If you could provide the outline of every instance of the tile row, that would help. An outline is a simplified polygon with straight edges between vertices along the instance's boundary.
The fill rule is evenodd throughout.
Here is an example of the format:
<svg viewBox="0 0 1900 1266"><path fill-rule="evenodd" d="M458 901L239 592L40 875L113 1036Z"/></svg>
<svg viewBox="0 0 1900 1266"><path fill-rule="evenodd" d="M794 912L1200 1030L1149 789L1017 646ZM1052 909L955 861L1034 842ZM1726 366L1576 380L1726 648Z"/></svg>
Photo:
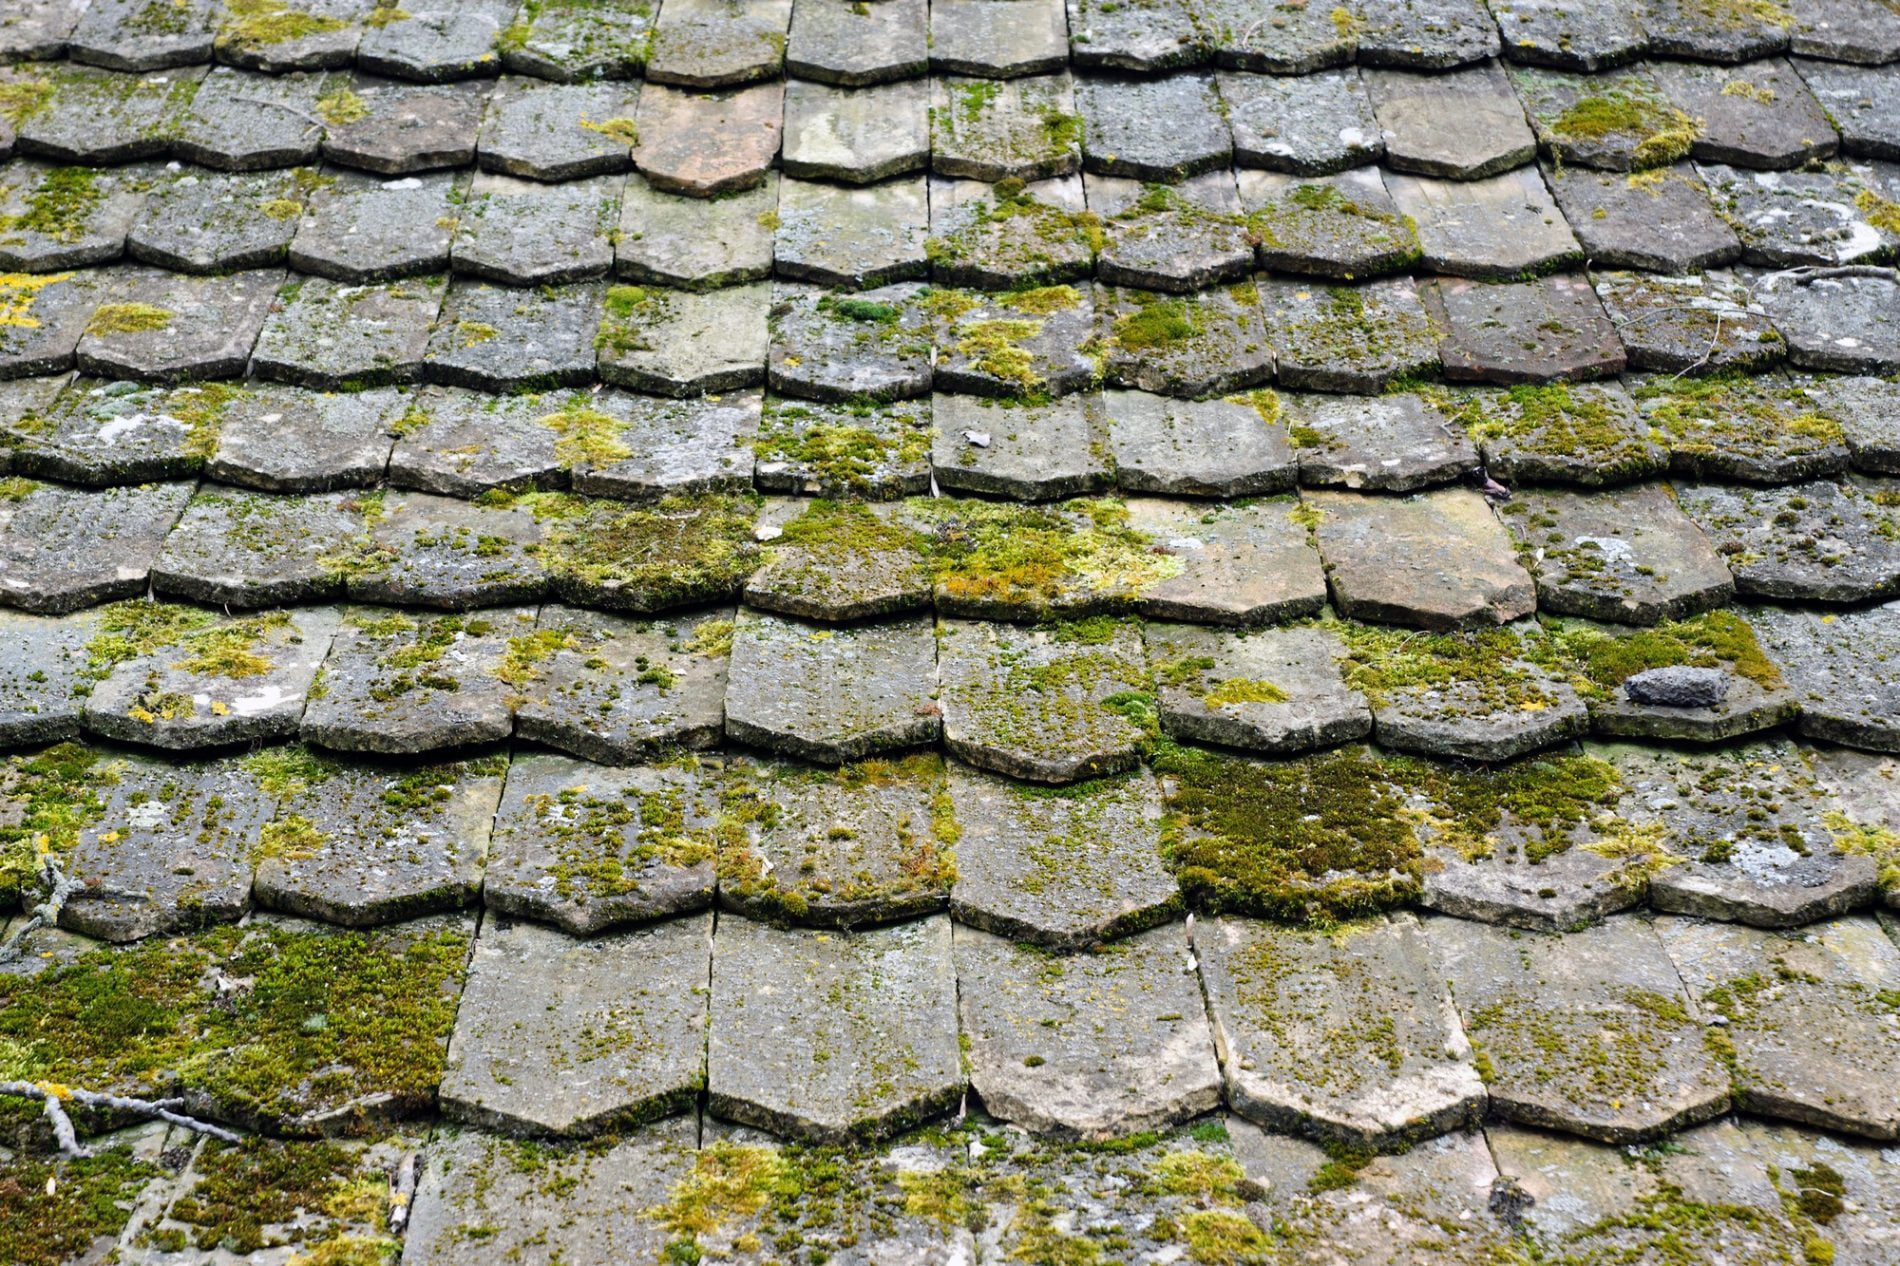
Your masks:
<svg viewBox="0 0 1900 1266"><path fill-rule="evenodd" d="M1028 0L1002 7L982 0L891 0L859 5L845 0L675 0L665 5L644 0L468 0L448 9L411 12L382 0L186 0L156 11L144 0L46 0L0 24L0 57L54 58L138 72L216 61L273 72L355 66L426 83L513 72L564 81L644 75L650 81L713 89L789 74L828 82L870 83L939 71L1006 78L1074 65L1144 73L1211 64L1295 75L1351 63L1437 72L1503 56L1527 64L1593 71L1651 54L1730 63L1786 51L1873 66L1900 57L1900 33L1880 0L1772 0L1744 5L1708 5L1669 0L1609 0L1583 11L1553 4L1472 1L1284 7L1267 18L1238 0L1159 0L1137 8L1093 0Z"/></svg>
<svg viewBox="0 0 1900 1266"><path fill-rule="evenodd" d="M1684 918L1620 916L1576 933L1528 935L1455 919L1395 915L1347 922L1319 932L1229 916L1151 929L1096 953L1056 955L937 917L847 934L776 928L741 917L694 915L585 941L512 920L441 917L366 933L341 933L277 917L115 949L50 935L37 976L0 977L0 1015L46 997L45 1039L20 1059L38 1080L142 1090L133 1052L63 1034L79 997L162 999L187 1016L220 1004L171 960L219 978L250 964L265 1000L246 1002L166 1043L190 1054L200 1027L229 1046L184 1066L185 1087L210 1115L298 1134L355 1109L373 1120L416 1116L422 1081L451 1121L518 1134L588 1138L695 1105L730 1125L820 1144L873 1143L952 1112L971 1091L986 1111L1045 1139L1104 1140L1167 1129L1216 1110L1347 1148L1387 1148L1475 1127L1486 1119L1624 1145L1660 1140L1734 1109L1885 1142L1900 1132L1889 1080L1900 1067L1889 1032L1900 951L1874 916L1837 918L1793 935ZM243 1102L240 1059L269 1032L270 992L310 959L377 973L393 1016L333 1015L339 1037L310 1045L338 1059L325 1073ZM342 1045L397 1028L400 1052ZM378 1090L398 1078L414 1089L372 1107ZM316 1052L281 1052L292 1074Z"/></svg>

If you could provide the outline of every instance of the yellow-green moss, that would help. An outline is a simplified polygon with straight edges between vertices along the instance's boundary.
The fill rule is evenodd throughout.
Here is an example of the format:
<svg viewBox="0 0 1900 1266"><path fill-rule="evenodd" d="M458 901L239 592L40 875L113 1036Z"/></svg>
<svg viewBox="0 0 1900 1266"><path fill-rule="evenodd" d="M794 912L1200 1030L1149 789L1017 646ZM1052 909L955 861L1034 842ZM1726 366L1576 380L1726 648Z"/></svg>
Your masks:
<svg viewBox="0 0 1900 1266"><path fill-rule="evenodd" d="M612 465L631 456L633 451L621 438L626 428L626 422L592 407L588 396L576 394L561 411L543 416L537 420L538 424L554 432L557 437L555 451L557 459L568 469L598 469Z"/></svg>
<svg viewBox="0 0 1900 1266"><path fill-rule="evenodd" d="M348 24L339 18L318 15L292 8L281 0L225 0L224 9L227 17L219 29L219 42L253 47L271 45L345 29Z"/></svg>

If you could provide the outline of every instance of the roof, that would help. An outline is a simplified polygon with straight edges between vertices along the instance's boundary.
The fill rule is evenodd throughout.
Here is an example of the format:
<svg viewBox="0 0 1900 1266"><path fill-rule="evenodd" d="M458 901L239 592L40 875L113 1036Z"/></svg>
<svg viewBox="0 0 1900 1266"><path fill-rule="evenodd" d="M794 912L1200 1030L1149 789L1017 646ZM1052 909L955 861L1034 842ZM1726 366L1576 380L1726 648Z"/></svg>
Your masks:
<svg viewBox="0 0 1900 1266"><path fill-rule="evenodd" d="M927 1262L1900 1261L1900 284L1900 13L1886 0L1390 0L1385 4L1160 0L26 0L0 12L0 910L0 1079L155 1099L247 1135L230 1145L118 1109L71 1108L93 1156L65 1158L31 1096L1 1107L0 1261Z"/></svg>

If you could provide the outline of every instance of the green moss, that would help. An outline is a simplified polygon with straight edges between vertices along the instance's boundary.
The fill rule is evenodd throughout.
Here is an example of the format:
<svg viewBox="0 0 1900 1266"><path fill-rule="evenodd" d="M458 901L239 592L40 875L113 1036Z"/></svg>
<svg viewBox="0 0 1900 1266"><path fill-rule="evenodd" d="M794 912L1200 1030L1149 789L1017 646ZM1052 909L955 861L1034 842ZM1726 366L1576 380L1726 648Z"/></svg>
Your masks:
<svg viewBox="0 0 1900 1266"><path fill-rule="evenodd" d="M1437 634L1341 622L1330 625L1345 644L1348 656L1343 666L1347 684L1365 694L1375 709L1410 695L1457 688L1470 705L1488 711L1536 711L1555 705L1559 699L1526 656L1526 646L1515 631L1507 629Z"/></svg>
<svg viewBox="0 0 1900 1266"><path fill-rule="evenodd" d="M807 548L815 552L825 565L834 565L841 554L879 554L908 551L922 553L926 546L925 538L915 531L880 516L865 503L818 499L812 501L798 516L785 524L779 543Z"/></svg>
<svg viewBox="0 0 1900 1266"><path fill-rule="evenodd" d="M651 610L721 597L735 591L756 564L758 548L752 534L758 507L754 498L707 495L665 497L647 506L546 497L531 503L546 532L542 555L554 572L588 585L611 586L639 609Z"/></svg>
<svg viewBox="0 0 1900 1266"><path fill-rule="evenodd" d="M1128 526L1125 508L1119 502L1077 500L1052 508L969 501L912 503L934 535L931 562L937 584L945 594L965 602L1045 608L1066 597L1085 593L1098 602L1130 601L1143 588L1180 574L1180 559L1156 552L1151 539Z"/></svg>
<svg viewBox="0 0 1900 1266"><path fill-rule="evenodd" d="M85 683L101 680L120 664L182 643L188 636L211 627L216 617L205 609L177 604L136 599L110 605L102 610L94 634L85 647L86 663L81 674Z"/></svg>
<svg viewBox="0 0 1900 1266"><path fill-rule="evenodd" d="M1530 453L1588 461L1607 478L1646 471L1651 466L1640 435L1601 395L1564 384L1520 385L1497 392L1474 393L1457 400L1442 389L1428 389L1421 393L1464 426L1474 441L1508 440Z"/></svg>
<svg viewBox="0 0 1900 1266"><path fill-rule="evenodd" d="M104 194L98 184L98 173L92 169L80 167L57 167L45 171L38 183L22 200L24 208L21 212L0 216L0 241L20 242L22 235L37 234L65 244L77 243L86 237L93 214L104 204Z"/></svg>
<svg viewBox="0 0 1900 1266"><path fill-rule="evenodd" d="M258 782L260 790L274 798L285 798L300 794L308 788L329 781L338 769L334 762L301 745L291 744L256 751L243 758L244 769Z"/></svg>
<svg viewBox="0 0 1900 1266"><path fill-rule="evenodd" d="M1837 846L1846 852L1868 856L1875 862L1879 882L1884 893L1900 893L1900 832L1885 827L1856 823L1836 810L1827 814L1825 821Z"/></svg>
<svg viewBox="0 0 1900 1266"><path fill-rule="evenodd" d="M782 401L768 402L761 430L753 445L755 457L761 462L782 462L796 467L828 493L867 492L881 479L928 461L932 438L926 414L910 405L854 405L826 416L806 406Z"/></svg>
<svg viewBox="0 0 1900 1266"><path fill-rule="evenodd" d="M182 1224L186 1242L203 1252L219 1249L229 1253L254 1253L264 1249L295 1246L306 1250L298 1261L325 1242L335 1243L351 1225L379 1226L387 1214L389 1183L379 1168L359 1168L359 1153L331 1141L283 1142L250 1137L239 1144L208 1143L193 1161L193 1185L167 1209L167 1222ZM383 1252L393 1256L394 1242L382 1239Z"/></svg>
<svg viewBox="0 0 1900 1266"><path fill-rule="evenodd" d="M106 804L101 792L118 781L118 765L105 759L97 750L72 743L62 743L29 755L10 756L3 769L9 813L0 822L0 909L18 905L23 893L38 891L39 858L44 855L63 857L77 841L81 832L104 815Z"/></svg>
<svg viewBox="0 0 1900 1266"><path fill-rule="evenodd" d="M894 325L899 321L903 310L894 304L848 296L827 296L820 301L820 309L839 319L869 324Z"/></svg>
<svg viewBox="0 0 1900 1266"><path fill-rule="evenodd" d="M337 1110L366 1096L385 1095L398 1112L432 1108L468 950L466 933L448 928L406 936L284 929L272 925L224 926L186 937L154 938L126 948L97 950L31 978L0 976L0 1076L67 1083L140 1094L203 1092L231 1118L286 1124L311 1112ZM250 979L249 989L229 994L215 988L216 979Z"/></svg>
<svg viewBox="0 0 1900 1266"><path fill-rule="evenodd" d="M1666 165L1685 157L1702 130L1699 121L1671 105L1662 95L1639 81L1629 80L1600 94L1582 97L1548 122L1551 132L1562 141L1601 141L1614 137L1634 141L1634 164L1644 168Z"/></svg>
<svg viewBox="0 0 1900 1266"><path fill-rule="evenodd" d="M41 486L35 481L19 476L7 476L0 479L0 500L17 503L24 500Z"/></svg>
<svg viewBox="0 0 1900 1266"><path fill-rule="evenodd" d="M182 639L183 658L173 664L174 668L200 676L236 680L267 674L273 667L271 660L257 651L257 647L273 634L290 626L289 612L278 611L208 628L188 634Z"/></svg>
<svg viewBox="0 0 1900 1266"><path fill-rule="evenodd" d="M1769 453L1800 454L1844 443L1839 421L1817 408L1807 393L1792 382L1743 376L1718 375L1694 379L1654 377L1632 392L1658 439L1676 452L1708 456Z"/></svg>
<svg viewBox="0 0 1900 1266"><path fill-rule="evenodd" d="M363 97L347 88L338 88L319 97L315 105L316 112L332 127L343 127L360 121L368 117L368 106Z"/></svg>
<svg viewBox="0 0 1900 1266"><path fill-rule="evenodd" d="M56 86L49 80L42 78L15 78L6 82L0 82L0 116L17 128L49 105L56 94Z"/></svg>
<svg viewBox="0 0 1900 1266"><path fill-rule="evenodd" d="M226 17L219 29L219 42L249 47L273 45L325 33L346 29L348 24L339 18L316 15L292 8L281 0L225 0L224 7Z"/></svg>
<svg viewBox="0 0 1900 1266"><path fill-rule="evenodd" d="M639 134L636 121L628 117L615 117L600 121L595 121L582 117L579 122L580 128L600 135L616 144L632 148L639 145Z"/></svg>
<svg viewBox="0 0 1900 1266"><path fill-rule="evenodd" d="M1117 316L1113 326L1112 340L1124 351L1132 353L1169 350L1179 347L1202 331L1194 312L1186 300L1144 292L1128 292L1135 296L1136 310Z"/></svg>
<svg viewBox="0 0 1900 1266"><path fill-rule="evenodd" d="M58 1160L18 1152L0 1159L0 1260L15 1266L63 1266L67 1263L92 1260L97 1242L117 1237L127 1225L134 1204L146 1184L163 1175L157 1166L134 1158L126 1148L113 1148L84 1159Z"/></svg>
<svg viewBox="0 0 1900 1266"><path fill-rule="evenodd" d="M1717 610L1680 621L1664 621L1652 627L1615 632L1587 624L1550 622L1546 626L1548 652L1543 652L1547 666L1562 671L1586 697L1605 698L1612 697L1625 679L1647 669L1673 666L1724 667L1768 690L1778 689L1783 683L1778 669L1763 651L1749 622L1733 611Z"/></svg>
<svg viewBox="0 0 1900 1266"><path fill-rule="evenodd" d="M86 326L88 334L107 335L162 331L169 328L175 315L171 310L143 303L114 303L101 305Z"/></svg>
<svg viewBox="0 0 1900 1266"><path fill-rule="evenodd" d="M269 218L280 221L286 221L298 218L302 214L303 207L300 201L290 198L271 198L258 205L258 210Z"/></svg>
<svg viewBox="0 0 1900 1266"><path fill-rule="evenodd" d="M579 648L580 642L569 630L556 628L540 628L528 634L508 639L508 648L501 665L494 672L500 680L517 687L524 687L538 679L546 662L561 651Z"/></svg>
<svg viewBox="0 0 1900 1266"><path fill-rule="evenodd" d="M1250 703L1285 703L1290 697L1285 690L1267 681L1242 678L1225 678L1215 683L1201 698L1211 707Z"/></svg>
<svg viewBox="0 0 1900 1266"><path fill-rule="evenodd" d="M455 326L455 337L457 345L464 350L493 340L499 336L499 331L494 325L478 322L458 321Z"/></svg>
<svg viewBox="0 0 1900 1266"><path fill-rule="evenodd" d="M630 457L633 451L623 440L626 422L592 407L589 395L577 394L558 412L539 417L537 424L556 433L556 458L568 469L599 469L611 466Z"/></svg>

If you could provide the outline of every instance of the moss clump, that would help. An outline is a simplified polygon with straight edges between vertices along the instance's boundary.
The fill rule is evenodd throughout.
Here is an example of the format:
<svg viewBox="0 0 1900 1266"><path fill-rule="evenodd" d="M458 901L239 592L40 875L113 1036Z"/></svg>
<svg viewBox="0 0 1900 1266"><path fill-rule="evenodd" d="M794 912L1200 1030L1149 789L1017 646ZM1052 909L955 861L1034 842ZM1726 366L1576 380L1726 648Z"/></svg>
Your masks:
<svg viewBox="0 0 1900 1266"><path fill-rule="evenodd" d="M18 244L27 235L39 235L66 244L77 243L85 238L93 215L103 204L105 195L99 186L97 171L82 167L60 167L46 170L33 190L22 197L23 211L0 216L0 240Z"/></svg>
<svg viewBox="0 0 1900 1266"><path fill-rule="evenodd" d="M300 745L293 744L259 750L244 757L243 765L265 794L274 798L288 798L331 779L339 768L333 762Z"/></svg>
<svg viewBox="0 0 1900 1266"><path fill-rule="evenodd" d="M556 433L555 454L566 469L600 469L632 457L632 451L622 438L627 425L624 421L592 407L588 395L575 395L561 411L540 417L536 423Z"/></svg>
<svg viewBox="0 0 1900 1266"><path fill-rule="evenodd" d="M298 931L257 925L221 927L187 937L155 938L121 949L100 949L31 978L0 976L0 1075L145 1094L202 1092L226 1119L290 1126L309 1113L336 1111L366 1096L386 1095L396 1111L414 1112L432 1109L469 947L464 931L444 928L412 935ZM224 995L213 984L217 978L252 980L247 991Z"/></svg>
<svg viewBox="0 0 1900 1266"><path fill-rule="evenodd" d="M95 633L85 646L86 663L80 675L88 682L101 680L120 664L177 645L189 635L210 627L216 617L205 609L177 604L136 599L110 605L102 610Z"/></svg>
<svg viewBox="0 0 1900 1266"><path fill-rule="evenodd" d="M455 326L455 340L458 347L465 350L493 340L499 336L499 330L493 325L480 322L458 321Z"/></svg>
<svg viewBox="0 0 1900 1266"><path fill-rule="evenodd" d="M822 410L784 401L768 401L760 434L752 445L757 461L791 464L827 493L864 493L928 461L932 434L926 414L910 405L860 404Z"/></svg>
<svg viewBox="0 0 1900 1266"><path fill-rule="evenodd" d="M368 117L368 105L363 97L347 88L339 88L319 97L314 108L327 124L334 127L343 127L360 121Z"/></svg>
<svg viewBox="0 0 1900 1266"><path fill-rule="evenodd" d="M244 47L262 47L345 29L348 24L339 18L317 15L291 8L282 0L225 0L224 8L226 17L218 32L219 42Z"/></svg>
<svg viewBox="0 0 1900 1266"><path fill-rule="evenodd" d="M738 1144L719 1139L695 1153L692 1171L675 1186L667 1201L645 1212L674 1239L665 1252L667 1260L690 1263L701 1260L699 1238L714 1234L733 1222L758 1217L777 1194L788 1174L778 1149Z"/></svg>
<svg viewBox="0 0 1900 1266"><path fill-rule="evenodd" d="M1082 597L1089 606L1130 602L1143 588L1180 574L1181 560L1156 551L1152 540L1128 525L1126 510L1119 502L1077 500L1053 508L973 502L913 502L933 533L932 566L936 583L945 595L969 604L1047 608L1061 600Z"/></svg>
<svg viewBox="0 0 1900 1266"><path fill-rule="evenodd" d="M1624 139L1634 143L1632 163L1641 168L1664 166L1685 157L1701 132L1701 122L1670 104L1660 93L1639 81L1629 79L1601 93L1580 98L1547 123L1552 135L1560 141L1582 142Z"/></svg>
<svg viewBox="0 0 1900 1266"><path fill-rule="evenodd" d="M1600 838L1628 842L1625 825L1611 814L1625 787L1615 767L1598 757L1575 754L1533 756L1491 769L1466 769L1424 761L1408 762L1402 774L1415 799L1430 804L1424 811L1437 842L1449 844L1472 862L1502 852L1535 864L1569 849L1586 826ZM1615 849L1617 856L1636 857L1636 849ZM1641 852L1644 857L1657 855L1659 847ZM1600 856L1613 853L1599 848Z"/></svg>
<svg viewBox="0 0 1900 1266"><path fill-rule="evenodd" d="M628 117L615 117L600 121L595 121L582 117L579 122L580 128L597 134L618 145L633 148L639 145L639 134L636 121Z"/></svg>
<svg viewBox="0 0 1900 1266"><path fill-rule="evenodd" d="M265 1249L298 1246L306 1252L294 1260L307 1261L309 1252L346 1237L351 1227L379 1226L388 1213L389 1183L381 1169L359 1165L359 1152L330 1141L286 1142L251 1137L238 1144L208 1143L193 1161L193 1185L167 1209L167 1222L179 1224L174 1238L203 1252L255 1253ZM380 1237L380 1262L394 1255L395 1242ZM172 1227L149 1236L161 1240Z"/></svg>
<svg viewBox="0 0 1900 1266"><path fill-rule="evenodd" d="M1343 673L1349 686L1365 694L1375 709L1416 694L1456 689L1468 704L1487 711L1536 711L1555 705L1559 700L1533 662L1526 657L1526 646L1515 631L1507 629L1437 634L1342 622L1333 625L1348 651Z"/></svg>
<svg viewBox="0 0 1900 1266"><path fill-rule="evenodd" d="M1874 860L1882 891L1890 894L1900 892L1900 833L1888 828L1857 823L1837 811L1826 815L1824 822L1832 834L1836 845L1843 851L1868 856Z"/></svg>
<svg viewBox="0 0 1900 1266"><path fill-rule="evenodd" d="M758 502L754 497L707 495L665 497L652 504L638 506L549 496L531 504L547 526L542 553L557 578L614 591L619 601L636 610L655 610L733 594L757 564L758 547L753 537Z"/></svg>
<svg viewBox="0 0 1900 1266"><path fill-rule="evenodd" d="M301 215L304 206L300 201L290 198L272 198L258 205L258 210L269 218L280 221L293 220Z"/></svg>
<svg viewBox="0 0 1900 1266"><path fill-rule="evenodd" d="M115 303L101 305L87 324L87 333L95 335L106 335L161 331L169 328L175 315L171 310L145 303Z"/></svg>
<svg viewBox="0 0 1900 1266"><path fill-rule="evenodd" d="M72 743L63 743L32 754L9 757L4 767L7 802L11 811L0 825L0 909L17 907L24 892L37 891L41 856L63 857L77 841L80 833L103 815L107 806L101 792L118 781L118 763L106 760L99 751Z"/></svg>
<svg viewBox="0 0 1900 1266"><path fill-rule="evenodd" d="M1664 621L1652 627L1619 632L1585 624L1549 622L1546 626L1546 650L1538 652L1548 666L1565 674L1582 694L1591 698L1611 698L1625 679L1647 669L1672 666L1723 667L1769 690L1778 689L1783 684L1780 672L1764 652L1747 620L1730 610L1717 610L1680 621Z"/></svg>
<svg viewBox="0 0 1900 1266"><path fill-rule="evenodd" d="M51 81L41 78L16 78L5 82L0 82L0 116L16 128L45 108L54 99L57 89Z"/></svg>
<svg viewBox="0 0 1900 1266"><path fill-rule="evenodd" d="M38 329L42 322L31 312L40 290L72 279L73 273L39 274L0 274L0 329L9 328Z"/></svg>
<svg viewBox="0 0 1900 1266"><path fill-rule="evenodd" d="M1799 455L1844 443L1840 422L1817 408L1807 393L1792 383L1734 375L1716 375L1697 379L1655 378L1642 384L1633 394L1658 441L1670 447L1672 452L1717 458L1730 453Z"/></svg>
<svg viewBox="0 0 1900 1266"><path fill-rule="evenodd" d="M1155 769L1173 779L1163 846L1185 894L1204 907L1297 921L1344 919L1388 909L1416 897L1422 878L1421 852L1398 776L1388 763L1361 750L1344 750L1292 761L1260 762L1163 744L1156 753Z"/></svg>
<svg viewBox="0 0 1900 1266"><path fill-rule="evenodd" d="M1426 395L1462 424L1475 442L1506 439L1535 452L1611 465L1637 458L1640 452L1639 437L1602 395L1579 390L1565 383L1545 386L1520 385L1496 393L1475 393L1457 401L1441 390Z"/></svg>
<svg viewBox="0 0 1900 1266"><path fill-rule="evenodd" d="M813 550L828 564L835 564L840 554L879 554L910 551L921 554L928 549L927 538L915 531L883 517L865 503L819 499L813 501L795 518L786 523L776 543Z"/></svg>
<svg viewBox="0 0 1900 1266"><path fill-rule="evenodd" d="M819 301L819 309L838 319L862 323L885 325L894 325L901 319L902 309L890 303L847 296L826 296Z"/></svg>
<svg viewBox="0 0 1900 1266"><path fill-rule="evenodd" d="M114 1148L83 1159L57 1160L20 1152L0 1161L0 1260L16 1266L63 1266L70 1262L90 1260L97 1241L118 1236L127 1225L134 1203L147 1183L163 1174L157 1166L136 1159L125 1148Z"/></svg>
<svg viewBox="0 0 1900 1266"><path fill-rule="evenodd" d="M525 635L510 638L502 663L494 672L500 680L517 687L524 687L539 678L547 661L563 650L579 649L580 642L571 631L555 628L542 628Z"/></svg>
<svg viewBox="0 0 1900 1266"><path fill-rule="evenodd" d="M274 667L271 660L256 649L275 633L290 626L290 613L279 611L209 628L187 635L182 642L184 657L173 664L174 668L203 677L220 677L235 680L264 675Z"/></svg>
<svg viewBox="0 0 1900 1266"><path fill-rule="evenodd" d="M1122 350L1130 353L1173 350L1201 333L1201 326L1188 300L1144 292L1130 292L1135 298L1135 310L1118 315L1113 325L1112 340Z"/></svg>

